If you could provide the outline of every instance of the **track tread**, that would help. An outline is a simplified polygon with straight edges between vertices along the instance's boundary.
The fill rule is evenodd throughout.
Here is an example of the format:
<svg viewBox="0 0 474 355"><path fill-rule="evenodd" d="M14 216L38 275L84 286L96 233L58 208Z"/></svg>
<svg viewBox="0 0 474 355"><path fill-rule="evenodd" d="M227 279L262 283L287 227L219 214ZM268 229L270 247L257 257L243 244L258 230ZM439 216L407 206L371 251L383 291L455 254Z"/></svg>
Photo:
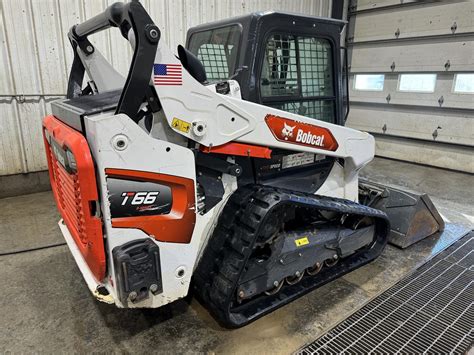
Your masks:
<svg viewBox="0 0 474 355"><path fill-rule="evenodd" d="M212 235L195 271L194 284L195 291L199 299L222 324L227 327L240 327L280 306L273 306L251 319L244 319L230 312L230 308L235 296L236 289L240 276L254 245L258 237L263 235L268 236L275 232L275 223L266 223L274 207L281 203L294 203L307 205L309 208L329 210L345 213L370 216L385 221L385 233L388 234L388 220L386 215L381 211L347 200L330 197L291 192L286 190L258 185L248 185L238 189L229 199L219 219L217 227ZM290 298L279 305L285 304L294 298ZM383 243L382 249L386 242L386 234Z"/></svg>

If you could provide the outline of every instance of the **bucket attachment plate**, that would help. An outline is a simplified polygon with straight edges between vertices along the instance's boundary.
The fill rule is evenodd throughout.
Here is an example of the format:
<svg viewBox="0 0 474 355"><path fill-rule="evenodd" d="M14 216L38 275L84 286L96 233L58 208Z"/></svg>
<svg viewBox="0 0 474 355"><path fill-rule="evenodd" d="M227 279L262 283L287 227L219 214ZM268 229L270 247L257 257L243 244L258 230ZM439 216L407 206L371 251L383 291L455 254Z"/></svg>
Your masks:
<svg viewBox="0 0 474 355"><path fill-rule="evenodd" d="M370 181L361 179L359 183L359 197L360 203L383 211L388 215L391 226L388 242L401 248L405 248L437 232L442 232L444 229L444 222L436 208L427 194L418 194L405 191Z"/></svg>

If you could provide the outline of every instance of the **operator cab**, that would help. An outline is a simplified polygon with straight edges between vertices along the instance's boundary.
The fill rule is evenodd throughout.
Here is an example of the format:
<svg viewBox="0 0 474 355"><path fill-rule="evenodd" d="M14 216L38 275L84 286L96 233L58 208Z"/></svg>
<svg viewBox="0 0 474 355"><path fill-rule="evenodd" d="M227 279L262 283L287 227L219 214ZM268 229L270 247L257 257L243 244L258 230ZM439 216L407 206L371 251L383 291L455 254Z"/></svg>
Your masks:
<svg viewBox="0 0 474 355"><path fill-rule="evenodd" d="M340 34L344 26L344 21L326 18L313 17L277 12L257 12L248 15L202 25L191 28L187 33L187 49L202 63L209 83L217 83L234 79L240 84L242 99L332 123L343 124L346 113L344 96L343 69L341 62Z"/></svg>

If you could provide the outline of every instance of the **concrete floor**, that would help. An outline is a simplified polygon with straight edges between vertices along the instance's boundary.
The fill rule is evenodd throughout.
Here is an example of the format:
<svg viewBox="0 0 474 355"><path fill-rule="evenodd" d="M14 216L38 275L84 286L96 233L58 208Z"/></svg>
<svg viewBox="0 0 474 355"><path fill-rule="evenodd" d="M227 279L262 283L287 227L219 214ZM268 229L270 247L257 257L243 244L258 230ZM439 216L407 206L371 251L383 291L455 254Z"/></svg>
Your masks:
<svg viewBox="0 0 474 355"><path fill-rule="evenodd" d="M259 353L288 354L315 338L401 278L439 249L442 239L435 235L403 251L391 246L374 262L312 292L296 301L241 329L229 331L221 328L198 302L192 298L176 302L158 310L123 310L95 301L89 292L66 246L0 257L0 279L2 283L0 294L0 352L80 352L103 351L138 352L191 353L195 352L249 354ZM430 194L444 217L450 221L472 228L474 224L474 176L377 158L365 171L365 175L375 180ZM4 199L0 202L0 253L60 242L62 238L56 223L59 218L50 191Z"/></svg>

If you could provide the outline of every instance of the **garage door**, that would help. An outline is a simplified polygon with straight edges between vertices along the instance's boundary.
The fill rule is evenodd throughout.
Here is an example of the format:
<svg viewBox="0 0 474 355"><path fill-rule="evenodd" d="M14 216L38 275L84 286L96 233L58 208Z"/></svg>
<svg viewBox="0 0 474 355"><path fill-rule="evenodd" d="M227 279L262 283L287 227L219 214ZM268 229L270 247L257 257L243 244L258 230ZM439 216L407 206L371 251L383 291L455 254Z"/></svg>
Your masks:
<svg viewBox="0 0 474 355"><path fill-rule="evenodd" d="M376 137L376 154L380 156L474 173L474 0L454 1L352 0L349 6L349 24L347 40L351 73L350 82L351 109L347 124L351 127L369 132Z"/></svg>

